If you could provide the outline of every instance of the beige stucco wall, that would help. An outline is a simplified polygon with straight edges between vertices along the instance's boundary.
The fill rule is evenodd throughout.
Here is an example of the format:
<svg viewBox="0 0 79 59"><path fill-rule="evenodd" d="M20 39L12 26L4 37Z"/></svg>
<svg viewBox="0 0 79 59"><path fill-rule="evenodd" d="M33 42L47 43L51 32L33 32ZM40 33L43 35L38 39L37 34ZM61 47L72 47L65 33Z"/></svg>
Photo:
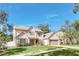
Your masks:
<svg viewBox="0 0 79 59"><path fill-rule="evenodd" d="M49 45L49 40L45 39L47 40L43 40L43 45Z"/></svg>
<svg viewBox="0 0 79 59"><path fill-rule="evenodd" d="M12 47L16 47L17 46L15 42L13 41L9 41L11 42L7 42L5 46Z"/></svg>

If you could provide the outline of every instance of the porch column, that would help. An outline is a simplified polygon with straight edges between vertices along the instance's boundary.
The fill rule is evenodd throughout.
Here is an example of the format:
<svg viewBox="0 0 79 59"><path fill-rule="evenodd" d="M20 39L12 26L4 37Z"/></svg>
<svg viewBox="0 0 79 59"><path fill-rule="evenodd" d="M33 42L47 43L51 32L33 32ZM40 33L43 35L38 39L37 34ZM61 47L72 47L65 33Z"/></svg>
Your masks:
<svg viewBox="0 0 79 59"><path fill-rule="evenodd" d="M13 41L16 42L16 38L14 37L16 37L16 33L15 26L13 26Z"/></svg>
<svg viewBox="0 0 79 59"><path fill-rule="evenodd" d="M36 39L34 39L34 45L36 45Z"/></svg>
<svg viewBox="0 0 79 59"><path fill-rule="evenodd" d="M27 40L28 42L26 43L30 44L30 39L28 37Z"/></svg>
<svg viewBox="0 0 79 59"><path fill-rule="evenodd" d="M13 27L13 41L15 44L15 46L17 46L16 41L16 37L15 39L16 35L15 24Z"/></svg>
<svg viewBox="0 0 79 59"><path fill-rule="evenodd" d="M60 39L58 39L58 45L60 45Z"/></svg>

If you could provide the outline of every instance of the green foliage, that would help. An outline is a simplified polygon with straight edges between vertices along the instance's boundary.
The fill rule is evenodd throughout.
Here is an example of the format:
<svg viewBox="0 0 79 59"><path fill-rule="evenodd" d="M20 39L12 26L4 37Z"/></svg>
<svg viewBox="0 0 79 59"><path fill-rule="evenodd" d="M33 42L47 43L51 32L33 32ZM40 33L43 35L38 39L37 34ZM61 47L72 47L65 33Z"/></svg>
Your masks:
<svg viewBox="0 0 79 59"><path fill-rule="evenodd" d="M65 22L65 23L63 28L61 29L64 33L63 37L62 37L65 41L65 43L73 44L74 42L74 38L76 40L76 44L79 40L78 41L79 37L79 21L77 20L72 23L67 22L69 21Z"/></svg>
<svg viewBox="0 0 79 59"><path fill-rule="evenodd" d="M6 32L7 30L7 13L6 12L1 10L0 13L0 31L3 32L1 31Z"/></svg>
<svg viewBox="0 0 79 59"><path fill-rule="evenodd" d="M68 28L70 29L66 30L65 34L64 32L65 38L75 38L75 34L77 33L75 29L73 28Z"/></svg>
<svg viewBox="0 0 79 59"><path fill-rule="evenodd" d="M8 15L5 11L1 10L0 13L0 24L6 24L7 22L7 17Z"/></svg>
<svg viewBox="0 0 79 59"><path fill-rule="evenodd" d="M78 32L79 30L79 20L75 20L73 24L72 25Z"/></svg>
<svg viewBox="0 0 79 59"><path fill-rule="evenodd" d="M73 28L75 28L75 33L74 31L75 34L74 35L76 39L79 39L79 20L75 20L72 24Z"/></svg>
<svg viewBox="0 0 79 59"><path fill-rule="evenodd" d="M8 35L3 32L0 32L0 45L2 45L2 43L5 43L12 40L12 35Z"/></svg>
<svg viewBox="0 0 79 59"><path fill-rule="evenodd" d="M50 32L49 25L47 24L41 24L36 27L40 28L44 33L49 33Z"/></svg>
<svg viewBox="0 0 79 59"><path fill-rule="evenodd" d="M47 53L43 54L39 54L35 56L45 56L47 54L49 56L79 56L79 50L73 49L62 49L64 50L60 50Z"/></svg>
<svg viewBox="0 0 79 59"><path fill-rule="evenodd" d="M75 3L73 10L73 13L76 14L79 10L79 3Z"/></svg>
<svg viewBox="0 0 79 59"><path fill-rule="evenodd" d="M8 19L7 21L8 15L5 11L1 10L0 11L0 45L1 45L6 42L11 40L12 38L13 37L7 34L8 28L7 23L8 25Z"/></svg>

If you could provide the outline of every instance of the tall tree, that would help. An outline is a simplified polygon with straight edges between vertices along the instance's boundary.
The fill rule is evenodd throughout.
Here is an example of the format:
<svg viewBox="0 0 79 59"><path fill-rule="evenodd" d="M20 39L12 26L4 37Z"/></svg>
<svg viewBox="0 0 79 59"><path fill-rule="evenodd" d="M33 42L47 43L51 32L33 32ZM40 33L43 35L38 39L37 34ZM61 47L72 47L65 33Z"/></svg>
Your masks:
<svg viewBox="0 0 79 59"><path fill-rule="evenodd" d="M8 36L7 32L9 27L8 27L7 23L8 25L8 14L4 11L1 10L0 13L0 42L4 43L4 40L5 42Z"/></svg>
<svg viewBox="0 0 79 59"><path fill-rule="evenodd" d="M0 31L2 31L6 32L7 30L7 18L8 14L4 11L1 10L0 13Z"/></svg>
<svg viewBox="0 0 79 59"><path fill-rule="evenodd" d="M75 20L72 25L78 32L79 30L79 20Z"/></svg>
<svg viewBox="0 0 79 59"><path fill-rule="evenodd" d="M48 33L52 30L49 29L49 25L47 24L41 24L36 27L40 28L44 33Z"/></svg>
<svg viewBox="0 0 79 59"><path fill-rule="evenodd" d="M62 37L64 42L66 43L73 44L73 39L75 38L76 32L75 28L73 26L72 28L72 23L71 23L67 20L66 19L65 23L61 29L61 31L65 32L64 33L63 37Z"/></svg>
<svg viewBox="0 0 79 59"><path fill-rule="evenodd" d="M13 27L12 25L8 24L8 14L4 11L1 10L0 13L0 31L7 32L8 31L12 31Z"/></svg>
<svg viewBox="0 0 79 59"><path fill-rule="evenodd" d="M62 25L60 30L64 32L67 32L65 31L71 27L71 24L69 20L66 20L63 26Z"/></svg>
<svg viewBox="0 0 79 59"><path fill-rule="evenodd" d="M67 40L65 40L67 44L68 42L70 45L74 43L74 39L77 41L76 39L79 38L78 36L77 38L77 34L78 34L75 29L76 28L70 27L70 28L65 31L67 32L64 32L64 34L63 38Z"/></svg>
<svg viewBox="0 0 79 59"><path fill-rule="evenodd" d="M76 31L75 37L78 43L79 41L79 20L75 20L72 24L73 28L74 27Z"/></svg>
<svg viewBox="0 0 79 59"><path fill-rule="evenodd" d="M79 21L77 20L75 21L72 23L71 23L67 21L65 23L62 29L61 29L64 33L63 38L66 42L67 44L69 40L70 45L71 44L74 43L74 39L77 43L79 40L78 41L79 37Z"/></svg>

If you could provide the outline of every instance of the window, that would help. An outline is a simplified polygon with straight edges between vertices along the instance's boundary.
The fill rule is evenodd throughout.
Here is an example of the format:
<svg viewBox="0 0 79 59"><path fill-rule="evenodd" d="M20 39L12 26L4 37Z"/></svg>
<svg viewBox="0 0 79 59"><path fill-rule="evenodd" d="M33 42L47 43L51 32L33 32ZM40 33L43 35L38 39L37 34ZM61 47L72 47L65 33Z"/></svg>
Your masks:
<svg viewBox="0 0 79 59"><path fill-rule="evenodd" d="M23 45L27 44L26 43L26 39L25 38L21 38L20 40L20 44Z"/></svg>
<svg viewBox="0 0 79 59"><path fill-rule="evenodd" d="M34 34L30 31L28 32L32 35Z"/></svg>
<svg viewBox="0 0 79 59"><path fill-rule="evenodd" d="M43 34L39 33L38 32L38 36L41 36Z"/></svg>
<svg viewBox="0 0 79 59"><path fill-rule="evenodd" d="M44 38L46 35L43 35Z"/></svg>

